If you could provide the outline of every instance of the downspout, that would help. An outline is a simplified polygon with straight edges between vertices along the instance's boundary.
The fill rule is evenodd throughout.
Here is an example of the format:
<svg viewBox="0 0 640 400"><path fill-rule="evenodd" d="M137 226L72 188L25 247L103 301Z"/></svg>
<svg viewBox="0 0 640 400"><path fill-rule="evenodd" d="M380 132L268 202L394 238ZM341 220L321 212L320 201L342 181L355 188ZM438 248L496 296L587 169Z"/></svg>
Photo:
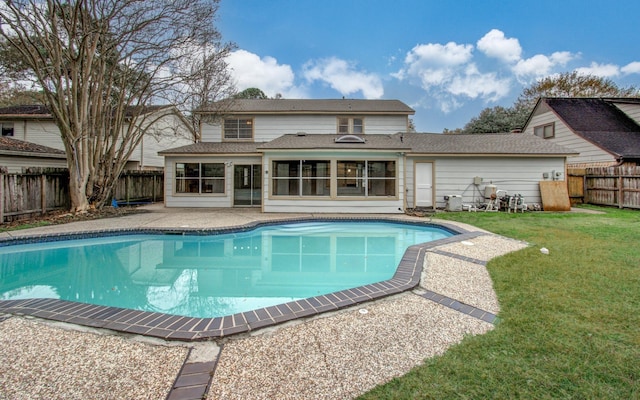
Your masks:
<svg viewBox="0 0 640 400"><path fill-rule="evenodd" d="M407 182L407 160L406 153L404 153L402 157L403 163L403 186L404 190L403 197L403 212L407 213L406 212L408 203L407 202L408 187Z"/></svg>

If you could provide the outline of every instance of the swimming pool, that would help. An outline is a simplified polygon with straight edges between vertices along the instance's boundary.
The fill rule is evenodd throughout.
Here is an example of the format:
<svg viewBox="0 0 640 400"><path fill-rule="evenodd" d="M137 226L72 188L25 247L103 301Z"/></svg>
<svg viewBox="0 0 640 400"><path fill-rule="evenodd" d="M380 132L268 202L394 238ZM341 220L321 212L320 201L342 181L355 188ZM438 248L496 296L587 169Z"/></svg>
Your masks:
<svg viewBox="0 0 640 400"><path fill-rule="evenodd" d="M102 228L98 226L81 232L68 232L49 229L52 233L19 235L0 238L0 247L28 244L41 244L78 239L116 237L124 238L130 235L146 235L151 234L175 236L196 235L240 234L257 228L283 224L317 222L384 222L437 227L454 235L447 238L409 246L402 257L393 276L387 280L308 298L220 317L189 317L158 312L136 310L128 308L97 305L53 298L30 298L7 300L0 299L0 317L11 315L25 315L78 325L101 328L126 333L172 340L191 341L213 339L241 333L356 305L413 289L419 284L425 253L432 248L473 238L481 233L469 231L456 224L441 222L435 224L419 219L410 220L385 217L305 217L278 219L260 214L251 216L248 224L231 226L225 225L225 218L220 218L220 223L211 222L209 228L181 227L171 224L161 227ZM15 265L5 265L0 272L1 283L12 273L15 279L26 279L23 275L14 273Z"/></svg>
<svg viewBox="0 0 640 400"><path fill-rule="evenodd" d="M393 277L406 250L410 246L452 236L450 231L436 226L373 221L315 221L263 226L244 231L207 235L196 235L183 232L179 235L133 234L24 244L0 247L0 300L48 298L82 303L199 318L221 317L315 297L388 280Z"/></svg>

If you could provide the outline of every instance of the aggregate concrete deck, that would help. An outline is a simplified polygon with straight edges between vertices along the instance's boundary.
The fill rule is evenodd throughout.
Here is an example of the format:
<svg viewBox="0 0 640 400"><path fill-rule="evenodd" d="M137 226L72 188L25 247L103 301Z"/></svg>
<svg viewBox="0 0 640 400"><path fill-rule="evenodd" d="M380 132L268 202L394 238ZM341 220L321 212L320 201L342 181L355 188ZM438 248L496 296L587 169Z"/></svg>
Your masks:
<svg viewBox="0 0 640 400"><path fill-rule="evenodd" d="M127 324L107 326L89 322L115 315L113 311L91 312L74 303L35 312L27 308L17 311L5 306L0 317L0 397L17 398L157 398L182 399L206 397L210 399L291 398L351 398L406 372L427 358L443 352L465 336L485 333L492 328L499 306L484 266L490 258L523 248L526 244L494 235L464 224L453 224L466 233L457 239L424 249L423 257L416 257L424 267L415 285L368 302L331 308L329 312L303 314L271 324L210 337L204 342L167 341L156 338L188 340L193 338L122 329ZM344 218L346 215L284 214L263 214L253 209L167 209L158 204L144 207L145 213L2 233L0 238L27 237L120 229L209 229L251 224L260 221L325 217ZM88 311L74 321L51 323L52 314L73 311ZM181 319L162 320L163 329L173 333ZM401 215L370 216L420 222L425 219ZM114 365L123 366L124 370L111 370ZM196 327L183 321L181 326Z"/></svg>

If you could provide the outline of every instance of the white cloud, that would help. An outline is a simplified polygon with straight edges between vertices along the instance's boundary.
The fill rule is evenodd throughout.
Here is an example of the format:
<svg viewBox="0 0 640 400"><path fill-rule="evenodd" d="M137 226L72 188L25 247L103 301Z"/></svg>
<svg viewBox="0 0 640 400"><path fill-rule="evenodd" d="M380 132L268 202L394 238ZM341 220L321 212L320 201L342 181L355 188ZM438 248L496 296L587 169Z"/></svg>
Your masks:
<svg viewBox="0 0 640 400"><path fill-rule="evenodd" d="M496 58L505 62L510 63L518 62L521 58L522 49L517 38L506 38L503 32L496 29L492 29L477 42L477 48L485 54L490 57Z"/></svg>
<svg viewBox="0 0 640 400"><path fill-rule="evenodd" d="M539 54L527 59L520 59L512 68L512 70L520 82L527 83L532 80L548 76L553 73L553 70L558 67L564 67L567 63L576 57L570 52L555 52L548 56Z"/></svg>
<svg viewBox="0 0 640 400"><path fill-rule="evenodd" d="M508 95L510 88L511 80L507 78L499 79L496 73L481 73L474 64L470 64L465 70L463 74L459 74L454 77L446 90L452 94L457 96L462 95L472 99L481 98L490 101L496 101Z"/></svg>
<svg viewBox="0 0 640 400"><path fill-rule="evenodd" d="M450 42L445 45L429 43L415 46L407 55L405 59L405 63L414 66L430 65L437 66L455 66L463 64L469 61L472 57L473 45L460 45L454 42Z"/></svg>
<svg viewBox="0 0 640 400"><path fill-rule="evenodd" d="M398 72L391 75L401 80L406 79L418 79L421 85L424 89L428 89L446 84L451 81L457 72L467 63L471 60L473 47L472 45L460 45L449 41L446 45L436 44L424 44L415 46L405 57L405 67Z"/></svg>
<svg viewBox="0 0 640 400"><path fill-rule="evenodd" d="M548 57L542 54L538 54L528 59L519 60L512 69L516 76L521 77L541 77L549 75L553 66L552 60Z"/></svg>
<svg viewBox="0 0 640 400"><path fill-rule="evenodd" d="M281 94L285 97L306 97L303 88L295 87L294 82L295 76L290 65L279 64L275 58L268 56L261 58L256 54L243 50L237 50L230 54L226 60L230 68L238 90L242 90L253 87L261 89L268 97L273 97L277 94Z"/></svg>
<svg viewBox="0 0 640 400"><path fill-rule="evenodd" d="M459 98L474 99L479 98L486 101L495 101L507 95L510 88L511 78L498 78L497 73L482 73L472 61L474 46L469 44L459 44L450 42L444 45L432 43L417 45L406 55L404 68L392 75L398 79L403 80L415 81L434 98L436 99L441 110L446 113L460 107L464 104Z"/></svg>
<svg viewBox="0 0 640 400"><path fill-rule="evenodd" d="M640 62L635 61L637 62L632 62L621 68L621 72L625 73L626 74L632 74L636 73L636 74L640 73Z"/></svg>
<svg viewBox="0 0 640 400"><path fill-rule="evenodd" d="M551 60L554 65L564 66L569 62L573 60L579 56L579 54L574 54L570 52L566 51L562 51L560 52L554 52L550 57Z"/></svg>
<svg viewBox="0 0 640 400"><path fill-rule="evenodd" d="M303 67L303 75L308 82L320 81L324 82L344 96L353 94L359 92L367 99L378 99L383 96L384 91L381 79L375 74L365 72L357 71L354 65L344 60L333 57L324 59L308 61Z"/></svg>
<svg viewBox="0 0 640 400"><path fill-rule="evenodd" d="M587 75L594 75L599 77L608 78L614 77L620 75L620 69L617 65L611 64L599 64L595 62L592 62L589 67L584 67L576 68L576 72L580 74Z"/></svg>

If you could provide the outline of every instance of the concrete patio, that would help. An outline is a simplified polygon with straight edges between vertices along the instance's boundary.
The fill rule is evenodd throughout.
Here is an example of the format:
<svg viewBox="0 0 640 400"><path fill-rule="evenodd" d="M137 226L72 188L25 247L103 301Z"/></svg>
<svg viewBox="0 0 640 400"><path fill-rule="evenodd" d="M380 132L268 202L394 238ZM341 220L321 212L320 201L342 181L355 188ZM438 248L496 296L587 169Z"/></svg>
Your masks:
<svg viewBox="0 0 640 400"><path fill-rule="evenodd" d="M201 398L206 391L208 399L337 398L352 398L407 372L425 359L442 353L468 335L482 334L492 329L494 325L485 317L497 314L500 308L484 264L492 258L526 247L524 243L498 236L467 225L460 226L474 234L470 238L433 247L426 252L420 286L410 291L351 307L215 340L192 342L170 341L52 321L24 315L0 314L0 398L99 399L125 398L134 399L178 399ZM204 228L237 226L265 220L328 216L310 214L263 214L254 209L166 209L161 204L142 207L145 212L118 217L1 233L0 237L18 237L127 228ZM400 214L384 216L401 220L425 220Z"/></svg>

